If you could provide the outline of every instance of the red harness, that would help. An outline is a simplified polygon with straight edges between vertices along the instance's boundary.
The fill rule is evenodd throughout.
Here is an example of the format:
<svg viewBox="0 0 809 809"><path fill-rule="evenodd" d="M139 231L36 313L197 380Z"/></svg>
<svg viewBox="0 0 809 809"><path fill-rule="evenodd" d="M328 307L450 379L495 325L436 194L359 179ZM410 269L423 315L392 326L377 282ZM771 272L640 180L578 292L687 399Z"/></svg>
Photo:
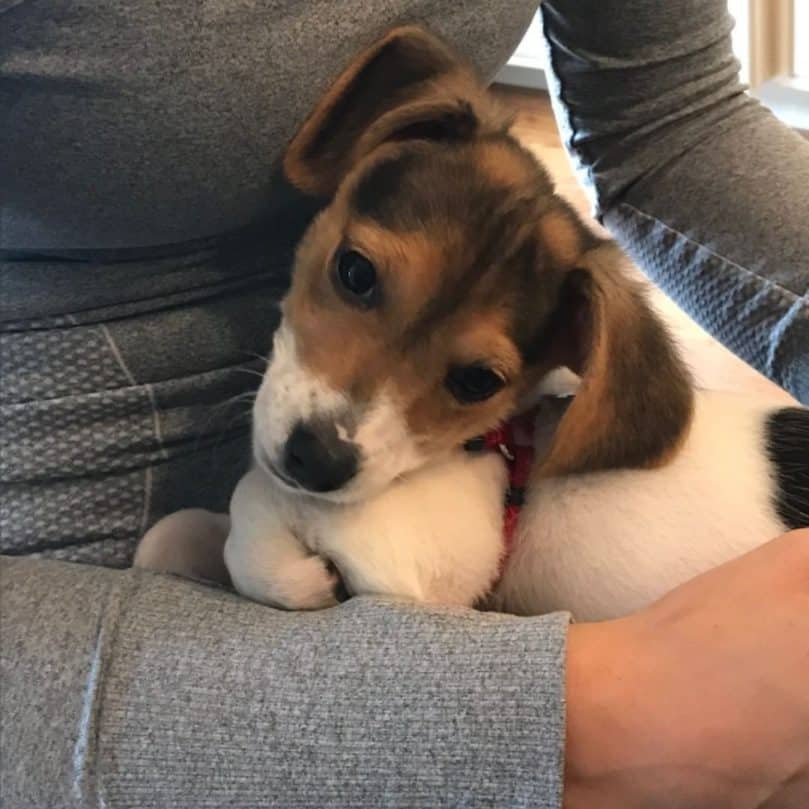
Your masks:
<svg viewBox="0 0 809 809"><path fill-rule="evenodd" d="M504 549L500 566L501 576L513 550L515 533L522 507L525 501L526 489L535 457L534 434L536 411L530 410L511 419L504 424L480 437L466 443L466 450L476 452L487 450L494 450L499 452L505 460L508 470L508 487L505 493L504 503L503 532Z"/></svg>

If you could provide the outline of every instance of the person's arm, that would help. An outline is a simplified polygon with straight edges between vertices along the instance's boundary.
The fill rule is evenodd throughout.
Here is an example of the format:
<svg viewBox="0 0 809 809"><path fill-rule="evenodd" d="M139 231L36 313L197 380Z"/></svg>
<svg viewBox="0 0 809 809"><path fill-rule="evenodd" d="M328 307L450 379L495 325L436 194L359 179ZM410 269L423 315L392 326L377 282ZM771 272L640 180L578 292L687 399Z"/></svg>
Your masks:
<svg viewBox="0 0 809 809"><path fill-rule="evenodd" d="M463 610L437 609L363 598L317 613L284 613L188 581L131 570L125 572L53 562L1 559L0 648L2 659L0 780L3 806L54 809L73 807L205 809L271 807L455 807L526 806L557 809L561 803L564 732L564 668L567 615L528 619Z"/></svg>
<svg viewBox="0 0 809 809"><path fill-rule="evenodd" d="M655 605L623 620L572 626L566 647L566 615L530 619L361 599L319 613L281 613L193 583L136 571L121 572L59 563L0 560L2 665L0 780L4 805L34 807L151 807L358 806L377 807L504 806L559 807L564 749L564 809L637 809L665 805L670 809L804 809L809 803L809 696L805 683L809 651L809 529L786 535L675 590Z"/></svg>
<svg viewBox="0 0 809 809"><path fill-rule="evenodd" d="M723 0L543 0L543 26L549 46L550 81L557 118L566 145L595 204L598 215L649 276L719 340L805 403L809 403L809 233L805 223L809 209L809 142L784 125L743 91L731 45L732 21Z"/></svg>
<svg viewBox="0 0 809 809"><path fill-rule="evenodd" d="M674 590L655 605L625 619L571 627L568 646L567 721L568 732L564 809L738 809L805 809L809 804L809 533L808 529L787 534Z"/></svg>

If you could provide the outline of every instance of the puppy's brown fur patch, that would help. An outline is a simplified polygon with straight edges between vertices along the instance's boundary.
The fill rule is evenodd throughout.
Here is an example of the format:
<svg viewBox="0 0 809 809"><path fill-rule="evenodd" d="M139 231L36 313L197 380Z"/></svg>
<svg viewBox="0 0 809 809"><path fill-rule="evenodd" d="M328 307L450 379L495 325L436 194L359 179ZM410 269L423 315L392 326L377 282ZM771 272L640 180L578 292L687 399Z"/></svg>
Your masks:
<svg viewBox="0 0 809 809"><path fill-rule="evenodd" d="M567 267L573 267L584 251L582 228L570 214L570 212L560 207L555 207L542 216L539 221L540 235L554 260L561 265Z"/></svg>
<svg viewBox="0 0 809 809"><path fill-rule="evenodd" d="M555 196L546 171L505 131L505 122L470 72L443 44L418 29L397 29L361 56L341 77L290 146L283 164L291 180L304 190L335 195L301 242L285 311L303 364L362 408L383 390L396 401L413 436L426 454L446 452L508 417L526 394L552 369L566 364L584 376L583 387L562 421L542 473L555 474L659 463L682 436L690 418L691 397L688 377L664 330L635 286L620 273L621 252L593 236L567 204ZM353 307L336 286L335 259L344 248L360 252L375 266L379 293L372 308ZM486 401L465 405L456 400L445 382L451 367L482 364L504 377L505 387Z"/></svg>
<svg viewBox="0 0 809 809"><path fill-rule="evenodd" d="M485 94L472 69L437 38L417 27L401 27L393 30L370 47L345 69L321 100L288 147L283 160L284 175L300 190L317 195L332 195L346 174L359 159L389 140L425 138L453 140L468 139L485 131L505 131L508 123L495 102Z"/></svg>
<svg viewBox="0 0 809 809"><path fill-rule="evenodd" d="M664 463L679 446L692 416L693 394L689 375L663 325L650 308L640 285L621 274L620 267L624 259L615 245L607 242L579 258L578 281L587 306L584 359L582 367L575 370L583 376L582 385L560 425L541 474L549 476L622 467L652 467Z"/></svg>

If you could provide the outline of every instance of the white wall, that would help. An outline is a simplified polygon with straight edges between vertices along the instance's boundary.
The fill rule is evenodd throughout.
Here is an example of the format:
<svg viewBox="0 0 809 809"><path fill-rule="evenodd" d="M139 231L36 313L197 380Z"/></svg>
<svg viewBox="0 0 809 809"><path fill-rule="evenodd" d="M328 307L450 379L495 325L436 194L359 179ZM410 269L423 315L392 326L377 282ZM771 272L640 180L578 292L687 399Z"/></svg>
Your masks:
<svg viewBox="0 0 809 809"><path fill-rule="evenodd" d="M749 46L750 39L749 16L749 0L728 0L728 8L736 23L732 36L734 52L741 63L740 77L743 82L749 83Z"/></svg>

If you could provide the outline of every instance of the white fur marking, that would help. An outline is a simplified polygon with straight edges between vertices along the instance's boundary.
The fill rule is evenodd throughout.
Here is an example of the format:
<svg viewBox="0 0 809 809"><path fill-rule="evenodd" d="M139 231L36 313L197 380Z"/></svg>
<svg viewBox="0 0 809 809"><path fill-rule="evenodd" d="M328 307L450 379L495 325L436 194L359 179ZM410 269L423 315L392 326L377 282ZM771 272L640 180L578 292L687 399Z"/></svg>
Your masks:
<svg viewBox="0 0 809 809"><path fill-rule="evenodd" d="M339 491L318 495L321 499L337 502L352 502L378 493L398 477L423 465L425 460L408 428L400 407L392 395L383 390L370 404L353 402L347 395L328 386L300 362L293 333L283 322L276 333L271 361L259 390L254 407L254 443L269 455L274 464L278 465L286 441L295 424L313 419L333 422L341 439L357 444L362 461L357 476ZM357 424L356 430L351 435L346 424Z"/></svg>
<svg viewBox="0 0 809 809"><path fill-rule="evenodd" d="M294 336L283 321L275 334L271 359L256 398L253 415L254 437L272 457L277 457L297 421L306 421L313 417L334 418L348 408L348 401L342 393L331 388L302 365L299 359Z"/></svg>
<svg viewBox="0 0 809 809"><path fill-rule="evenodd" d="M647 605L684 581L772 539L784 530L773 506L774 484L764 449L763 431L766 415L774 408L771 401L760 402L731 394L697 392L694 422L682 450L664 467L650 470L617 470L542 480L532 491L521 516L517 546L497 593L497 606L510 611L533 614L568 609L580 620L602 620L626 614Z"/></svg>
<svg viewBox="0 0 809 809"><path fill-rule="evenodd" d="M378 493L397 478L422 466L426 459L419 450L394 397L384 392L377 396L360 421L353 440L359 446L363 460L361 469L356 479L347 487L351 500Z"/></svg>
<svg viewBox="0 0 809 809"><path fill-rule="evenodd" d="M378 496L344 506L284 492L262 470L255 468L239 483L231 503L232 529L225 547L225 559L234 584L241 593L262 602L293 609L319 608L334 603L335 577L326 570L323 557L334 560L352 593L396 595L422 601L471 605L484 596L496 577L502 550L502 499L507 474L502 459L495 452L477 456L458 451L449 460L428 466L389 486Z"/></svg>

